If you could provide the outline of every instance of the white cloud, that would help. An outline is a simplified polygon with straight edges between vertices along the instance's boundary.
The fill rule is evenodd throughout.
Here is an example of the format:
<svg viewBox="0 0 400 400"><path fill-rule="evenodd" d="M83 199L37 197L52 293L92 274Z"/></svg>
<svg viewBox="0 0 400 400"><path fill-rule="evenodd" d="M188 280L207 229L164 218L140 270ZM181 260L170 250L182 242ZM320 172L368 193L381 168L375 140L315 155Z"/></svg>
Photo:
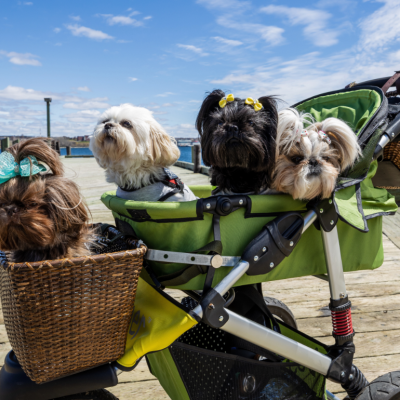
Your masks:
<svg viewBox="0 0 400 400"><path fill-rule="evenodd" d="M91 122L95 124L98 118L101 114L101 112L96 110L83 110L75 113L67 114L63 115L62 117L67 119L70 122L80 123Z"/></svg>
<svg viewBox="0 0 400 400"><path fill-rule="evenodd" d="M167 133L174 137L188 137L197 138L199 134L197 130L195 129L194 124L190 124L182 123L183 124L171 125L165 124L164 126L166 129Z"/></svg>
<svg viewBox="0 0 400 400"><path fill-rule="evenodd" d="M217 36L218 37L213 37L213 39L220 43L221 43L225 45L234 47L239 46L243 44L244 43L240 41L227 39Z"/></svg>
<svg viewBox="0 0 400 400"><path fill-rule="evenodd" d="M9 85L5 88L0 90L0 99L20 101L38 101L43 102L45 97L50 97L54 100L58 100L62 101L78 103L83 102L89 100L76 96L72 96L51 92L38 91L33 89L26 89L22 87L18 87ZM107 101L108 98L99 98L95 101Z"/></svg>
<svg viewBox="0 0 400 400"><path fill-rule="evenodd" d="M82 36L97 40L113 39L113 37L101 31L92 29L87 27L76 25L66 25L67 29L69 29L74 36Z"/></svg>
<svg viewBox="0 0 400 400"><path fill-rule="evenodd" d="M65 103L62 108L73 109L85 110L96 109L105 109L110 107L110 105L104 101L109 100L106 98L93 98L95 99L90 99L90 100L77 103L69 102L71 103Z"/></svg>
<svg viewBox="0 0 400 400"><path fill-rule="evenodd" d="M156 97L167 97L171 95L175 95L175 93L171 92L164 92L166 93L158 94L157 93Z"/></svg>
<svg viewBox="0 0 400 400"><path fill-rule="evenodd" d="M71 16L69 17L75 21L80 21L81 19L81 17L79 16Z"/></svg>
<svg viewBox="0 0 400 400"><path fill-rule="evenodd" d="M46 112L44 108L41 110L37 110L26 107L8 107L8 111L0 111L0 119L25 121L40 118L45 116Z"/></svg>
<svg viewBox="0 0 400 400"><path fill-rule="evenodd" d="M62 30L59 28L55 28L52 30L56 33L58 33Z"/></svg>
<svg viewBox="0 0 400 400"><path fill-rule="evenodd" d="M237 20L232 19L232 17L228 16L222 16L217 19L217 23L225 27L230 29L234 29L245 32L250 33L255 37L260 37L266 42L271 45L278 45L284 41L283 35L284 29L274 26L268 26L260 24L241 22L245 19L239 17Z"/></svg>
<svg viewBox="0 0 400 400"><path fill-rule="evenodd" d="M80 91L89 92L91 91L89 87L85 86L81 87L77 87L77 90Z"/></svg>
<svg viewBox="0 0 400 400"><path fill-rule="evenodd" d="M153 18L152 16L147 16L142 19L146 20L149 20Z"/></svg>
<svg viewBox="0 0 400 400"><path fill-rule="evenodd" d="M304 31L304 35L317 46L321 46L324 47L333 45L338 42L337 37L341 34L340 29L330 30L326 28L328 20L333 16L329 13L322 10L315 10L304 8L270 5L262 8L259 11L269 14L286 17L291 25L305 25Z"/></svg>
<svg viewBox="0 0 400 400"><path fill-rule="evenodd" d="M177 44L177 46L186 50L188 50L197 54L200 56L208 56L209 54L203 51L204 50L200 48L193 45L191 45Z"/></svg>
<svg viewBox="0 0 400 400"><path fill-rule="evenodd" d="M18 65L20 65L41 66L42 64L36 59L39 58L39 57L30 53L22 53L12 52L0 51L0 55L3 55L7 57L11 63Z"/></svg>
<svg viewBox="0 0 400 400"><path fill-rule="evenodd" d="M400 2L397 0L377 0L380 2L385 4L382 7L363 20L359 25L362 30L362 33L360 43L360 49L367 51L376 50L379 48L385 48L389 45L399 41L400 37L400 26L399 22L400 18Z"/></svg>
<svg viewBox="0 0 400 400"><path fill-rule="evenodd" d="M128 77L128 81L131 82L137 81L138 79L139 78L132 77Z"/></svg>
<svg viewBox="0 0 400 400"><path fill-rule="evenodd" d="M137 20L132 18L129 16L115 16L111 14L102 14L102 16L106 18L107 23L112 26L113 25L129 25L133 26L138 27L143 25L143 22Z"/></svg>

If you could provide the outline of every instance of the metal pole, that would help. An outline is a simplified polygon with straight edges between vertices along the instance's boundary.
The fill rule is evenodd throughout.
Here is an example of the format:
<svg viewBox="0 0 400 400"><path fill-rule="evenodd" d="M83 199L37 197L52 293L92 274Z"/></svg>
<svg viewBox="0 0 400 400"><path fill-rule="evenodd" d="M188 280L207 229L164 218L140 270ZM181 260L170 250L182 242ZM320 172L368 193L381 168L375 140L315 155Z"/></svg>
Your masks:
<svg viewBox="0 0 400 400"><path fill-rule="evenodd" d="M47 104L47 137L49 138L51 137L50 128L50 102L53 100L50 98L45 98L44 100Z"/></svg>
<svg viewBox="0 0 400 400"><path fill-rule="evenodd" d="M338 300L345 298L347 295L342 262L337 227L336 227L330 232L326 232L321 228L326 263L327 273L329 280L331 299Z"/></svg>

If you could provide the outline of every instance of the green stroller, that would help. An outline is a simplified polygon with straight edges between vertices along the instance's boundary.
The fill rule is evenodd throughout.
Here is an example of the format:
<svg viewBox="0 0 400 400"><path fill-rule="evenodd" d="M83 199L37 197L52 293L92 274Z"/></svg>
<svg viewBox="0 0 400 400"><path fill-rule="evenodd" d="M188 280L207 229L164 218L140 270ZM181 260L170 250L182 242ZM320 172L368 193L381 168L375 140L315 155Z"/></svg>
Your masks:
<svg viewBox="0 0 400 400"><path fill-rule="evenodd" d="M360 370L352 363L355 351L351 313L351 303L346 292L344 272L377 268L383 263L382 232L382 216L395 214L397 207L394 196L373 181L384 146L400 132L400 114L388 112L388 100L374 81L374 86L365 84L316 96L294 105L300 110L310 112L317 121L333 116L346 121L353 129L363 150L363 156L352 169L341 176L330 199L307 202L295 201L288 195L254 196L236 195L211 196L212 187L190 187L200 200L182 203L136 202L117 198L113 192L103 194L102 201L113 212L118 230L141 239L148 245L146 268L141 277L158 290L165 287L179 289L188 295L178 307L187 318L166 334L170 340L151 351L144 350L149 367L172 399L315 399L336 398L325 389L325 379L342 384L350 399L379 399L367 393L368 383ZM298 331L293 323L275 317L263 299L260 283L308 275L318 276L329 281L330 290L330 306L335 344L327 346ZM134 357L124 356L118 362L121 369L133 367L139 356L136 352ZM128 343L127 349L141 347L136 341L140 334Z"/></svg>
<svg viewBox="0 0 400 400"><path fill-rule="evenodd" d="M400 137L400 110L396 104L388 104L386 78L313 97L295 105L300 110L310 112L317 121L333 116L346 121L353 129L363 150L363 157L339 178L334 192L329 199L306 202L294 200L288 195L254 195L211 196L212 186L190 187L199 200L188 202L135 202L116 197L115 192L104 193L102 202L112 211L118 230L126 236L139 238L147 245L145 264L139 279L134 308L128 330L124 355L111 364L102 367L102 378L95 378L95 372L85 371L75 375L33 387L25 381L15 377L19 362L9 354L0 375L0 397L8 400L81 399L116 399L105 391L89 392L118 384L117 372L133 370L145 356L151 373L155 375L169 396L174 400L277 399L336 399L325 388L326 379L342 384L350 399L366 400L393 399L400 397L400 383L382 380L369 384L362 373L353 363L354 351L351 303L346 291L344 272L377 268L383 263L382 216L395 214L397 208L396 199L376 179L378 161L382 159L384 146ZM266 303L261 290L261 282L308 276L316 276L329 281L333 344L328 346L299 331L289 311L282 312ZM164 288L180 289L186 296L180 304L165 293ZM400 173L392 179L399 180Z"/></svg>

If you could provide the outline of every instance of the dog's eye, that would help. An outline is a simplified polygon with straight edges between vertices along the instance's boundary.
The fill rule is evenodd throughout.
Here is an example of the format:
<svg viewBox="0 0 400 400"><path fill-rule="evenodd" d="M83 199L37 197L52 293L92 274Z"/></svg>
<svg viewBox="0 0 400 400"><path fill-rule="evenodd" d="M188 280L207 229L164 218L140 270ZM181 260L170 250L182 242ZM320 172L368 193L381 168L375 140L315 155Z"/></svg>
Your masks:
<svg viewBox="0 0 400 400"><path fill-rule="evenodd" d="M33 202L29 204L29 207L33 208L31 207L35 207L39 204L35 202Z"/></svg>
<svg viewBox="0 0 400 400"><path fill-rule="evenodd" d="M298 164L302 161L303 161L304 158L300 156L294 156L296 157L292 157L291 159L293 163Z"/></svg>
<svg viewBox="0 0 400 400"><path fill-rule="evenodd" d="M102 121L102 124L104 124L110 121L108 120L104 120L106 121Z"/></svg>
<svg viewBox="0 0 400 400"><path fill-rule="evenodd" d="M122 125L125 127L130 128L131 126L130 122L126 121L125 121L121 123L123 124Z"/></svg>
<svg viewBox="0 0 400 400"><path fill-rule="evenodd" d="M223 122L219 122L218 125L219 126L223 126L225 124Z"/></svg>
<svg viewBox="0 0 400 400"><path fill-rule="evenodd" d="M330 160L330 158L328 157L322 157L324 161L325 160L327 162L331 161Z"/></svg>
<svg viewBox="0 0 400 400"><path fill-rule="evenodd" d="M254 125L254 121L250 120L248 122L251 126Z"/></svg>

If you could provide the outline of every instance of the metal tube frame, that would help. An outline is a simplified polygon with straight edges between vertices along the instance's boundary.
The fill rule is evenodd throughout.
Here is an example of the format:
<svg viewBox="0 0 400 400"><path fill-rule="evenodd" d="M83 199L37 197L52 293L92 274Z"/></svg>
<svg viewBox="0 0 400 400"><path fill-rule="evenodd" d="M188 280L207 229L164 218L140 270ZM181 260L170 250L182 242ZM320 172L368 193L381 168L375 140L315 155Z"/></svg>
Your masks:
<svg viewBox="0 0 400 400"><path fill-rule="evenodd" d="M331 358L319 352L301 344L274 331L252 321L233 312L225 308L230 318L220 329L233 334L255 344L300 364L325 376L327 375L332 362ZM344 284L344 277L340 253L340 248L336 226L331 232L327 233L321 229L330 287L334 297L332 298L340 298L341 293L347 294ZM229 274L218 283L214 288L219 294L223 295L245 274L249 267L248 263L244 261L239 261ZM309 211L304 217L304 225L303 232L310 227L317 217L314 211ZM200 319L204 315L200 303L193 311Z"/></svg>

